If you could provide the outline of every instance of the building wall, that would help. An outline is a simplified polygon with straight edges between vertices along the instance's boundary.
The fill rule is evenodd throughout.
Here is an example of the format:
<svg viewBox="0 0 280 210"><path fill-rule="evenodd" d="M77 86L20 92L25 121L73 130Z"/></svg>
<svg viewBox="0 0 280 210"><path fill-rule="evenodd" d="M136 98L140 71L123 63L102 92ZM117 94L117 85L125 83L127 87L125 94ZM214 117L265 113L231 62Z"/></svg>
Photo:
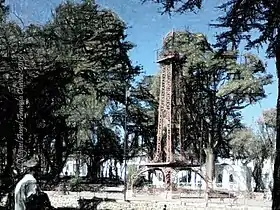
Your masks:
<svg viewBox="0 0 280 210"><path fill-rule="evenodd" d="M128 169L132 166L136 166L138 169L140 166L140 165L145 163L148 161L147 157L143 156L137 156L139 157L131 158L133 159L127 161L127 172L128 174ZM115 172L115 167L114 169L115 161L117 160L111 159L109 160L108 160L102 164L103 169L101 173L103 173L103 177L108 177L109 175L110 166L114 168L113 169L112 171L114 175L116 175ZM120 164L119 162L116 163L117 169L117 173L119 177L123 180L124 180L124 164Z"/></svg>
<svg viewBox="0 0 280 210"><path fill-rule="evenodd" d="M216 170L214 182L214 186L216 189L220 189L232 191L250 191L252 190L251 181L252 180L251 171L248 167L244 166L234 165L221 164L217 164L216 166Z"/></svg>
<svg viewBox="0 0 280 210"><path fill-rule="evenodd" d="M220 159L217 161L221 163L215 163L215 177L213 181L213 185L214 189L224 190L231 191L245 191L254 189L254 182L252 176L253 163L249 163L246 167L241 161L233 161L229 159ZM173 174L173 182L185 188L192 189L205 189L206 185L205 181L194 171L183 170L178 172L177 175ZM111 159L103 163L101 172L104 177L109 177L110 166L112 170L113 175L116 175L116 171L117 169L117 174L123 181L124 177L124 164L116 163L116 170L115 167L115 160ZM129 172L129 168L133 167L137 170L140 166L145 164L148 160L146 156L142 155L127 161L127 175ZM69 158L64 167L61 175L65 175L66 170L69 175L75 175L76 171L76 162L75 158ZM268 182L272 180L273 170L273 165L270 160L266 160L264 164L263 173L263 178L267 177ZM156 170L156 173L152 175L152 179L154 187L163 187L164 185L162 172ZM84 164L80 164L80 176L87 176L87 166L84 162ZM205 174L205 167L204 164L201 168L203 174ZM145 173L146 178L148 178L148 173ZM192 168L195 170L199 170L199 168Z"/></svg>
<svg viewBox="0 0 280 210"><path fill-rule="evenodd" d="M253 183L252 172L250 168L242 165L226 164L215 164L215 177L213 181L213 189L225 191L252 191L253 187ZM197 190L201 189L204 190L206 189L206 184L199 174L194 172L199 170L199 168L193 168L194 171L191 170L183 170L173 175L173 182L179 185L180 187L188 189ZM164 184L162 180L161 173L157 173L157 174L153 176L153 185L157 187L162 187ZM201 168L203 174L205 177L205 164Z"/></svg>
<svg viewBox="0 0 280 210"><path fill-rule="evenodd" d="M63 169L61 174L59 175L63 176L67 174L67 175L72 176L76 175L77 168L76 159L70 157L66 162L66 163ZM79 170L80 168L79 175L81 177L85 177L87 174L87 165L86 163L82 163L80 162L82 161L78 161L81 163L77 163L79 164Z"/></svg>
<svg viewBox="0 0 280 210"><path fill-rule="evenodd" d="M251 190L251 179L250 170L246 167L228 165L216 164L215 177L213 181L213 188L218 190L229 191L244 191ZM206 190L206 184L203 178L199 174L194 171L199 171L199 168L193 168L193 170L184 170L180 171L176 174L173 174L173 182L183 188L195 190L200 190L198 189ZM160 187L164 186L164 184L161 172L157 172L153 177L153 185L156 187ZM202 174L205 174L205 166L201 166Z"/></svg>

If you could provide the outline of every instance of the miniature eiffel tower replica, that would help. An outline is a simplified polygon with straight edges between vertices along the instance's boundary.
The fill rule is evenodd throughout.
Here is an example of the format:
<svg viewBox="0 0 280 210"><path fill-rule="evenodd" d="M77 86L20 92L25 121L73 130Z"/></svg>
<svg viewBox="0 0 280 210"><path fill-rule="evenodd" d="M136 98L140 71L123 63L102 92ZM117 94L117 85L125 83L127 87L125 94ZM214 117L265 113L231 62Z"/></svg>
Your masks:
<svg viewBox="0 0 280 210"><path fill-rule="evenodd" d="M191 158L185 153L184 146L184 142L182 138L184 136L182 126L182 105L183 107L182 98L182 65L185 56L181 56L178 52L174 51L171 46L171 50L159 56L157 62L161 66L160 75L160 90L158 114L157 145L155 155L152 162L145 164L148 168L160 168L164 173L165 178L166 190L172 190L172 171L177 168L188 168L199 165L198 161ZM174 43L175 32L172 32L167 35L164 42L170 41ZM179 154L174 153L176 146L180 150Z"/></svg>

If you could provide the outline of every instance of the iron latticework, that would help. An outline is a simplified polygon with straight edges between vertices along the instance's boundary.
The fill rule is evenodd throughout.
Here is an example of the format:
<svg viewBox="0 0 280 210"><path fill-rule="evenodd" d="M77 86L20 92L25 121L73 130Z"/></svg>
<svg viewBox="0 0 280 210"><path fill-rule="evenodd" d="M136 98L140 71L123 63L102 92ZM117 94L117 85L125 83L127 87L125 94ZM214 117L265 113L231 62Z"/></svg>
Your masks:
<svg viewBox="0 0 280 210"><path fill-rule="evenodd" d="M185 116L184 111L184 105L183 101L185 97L183 92L184 88L183 75L183 65L186 59L186 55L180 54L174 47L176 32L172 31L164 40L164 48L157 57L157 62L160 66L160 92L159 97L158 118L156 150L153 160L149 163L143 164L147 167L143 167L132 177L132 190L134 181L143 173L152 170L160 169L163 173L166 186L165 190L172 190L172 176L177 169L186 169L195 166L200 166L198 158L193 157L193 155L188 153L184 145L186 136L184 132L184 123L181 117Z"/></svg>
<svg viewBox="0 0 280 210"><path fill-rule="evenodd" d="M188 158L187 157L184 150L184 136L182 127L183 125L182 119L183 111L183 92L182 94L183 86L182 78L183 76L182 67L186 56L179 53L172 47L175 39L176 33L172 31L164 40L164 46L168 42L172 42L168 49L164 49L158 57L158 62L160 66L160 93L159 97L158 120L156 152L152 163L146 164L149 167L160 167L164 171L165 177L166 189L171 189L172 171L176 168L187 168L198 164L198 162L195 163ZM179 150L179 154L175 152Z"/></svg>

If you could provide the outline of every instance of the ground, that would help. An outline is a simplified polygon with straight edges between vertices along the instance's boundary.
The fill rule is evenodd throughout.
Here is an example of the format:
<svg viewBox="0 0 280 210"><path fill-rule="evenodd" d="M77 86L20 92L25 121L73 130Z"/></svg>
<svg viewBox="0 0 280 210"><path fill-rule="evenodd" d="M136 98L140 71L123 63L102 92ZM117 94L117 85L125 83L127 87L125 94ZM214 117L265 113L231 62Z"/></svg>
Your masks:
<svg viewBox="0 0 280 210"><path fill-rule="evenodd" d="M151 196L153 195L144 195L132 197L130 192L127 193L127 197L130 202L123 202L123 193L103 193L85 192L87 191L76 193L78 192L70 192L69 195L65 195L61 192L53 191L46 192L49 196L53 206L56 207L78 207L78 198L87 198L89 199L95 196L105 198L116 199L116 202L104 202L99 205L97 209L128 210L160 210L164 209L165 204L167 210L195 209L200 210L205 209L205 203L204 199L180 199L180 198L169 200L171 199L166 199L165 195ZM248 199L240 198L235 201L233 199L225 198L224 200L218 199L210 199L208 210L221 209L235 209L262 210L271 209L271 201L264 201L260 195L259 198L252 199Z"/></svg>

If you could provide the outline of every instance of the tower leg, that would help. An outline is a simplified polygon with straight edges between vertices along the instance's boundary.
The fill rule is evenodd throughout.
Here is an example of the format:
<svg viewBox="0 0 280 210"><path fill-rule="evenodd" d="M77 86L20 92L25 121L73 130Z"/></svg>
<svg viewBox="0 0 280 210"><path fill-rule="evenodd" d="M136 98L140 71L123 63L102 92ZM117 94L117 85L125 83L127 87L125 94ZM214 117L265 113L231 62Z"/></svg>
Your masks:
<svg viewBox="0 0 280 210"><path fill-rule="evenodd" d="M165 198L167 199L171 199L172 197L172 192L173 188L172 183L172 168L166 168L165 171Z"/></svg>
<svg viewBox="0 0 280 210"><path fill-rule="evenodd" d="M171 191L172 189L172 179L171 175L172 177L171 169L169 168L165 170L165 177L166 191Z"/></svg>

